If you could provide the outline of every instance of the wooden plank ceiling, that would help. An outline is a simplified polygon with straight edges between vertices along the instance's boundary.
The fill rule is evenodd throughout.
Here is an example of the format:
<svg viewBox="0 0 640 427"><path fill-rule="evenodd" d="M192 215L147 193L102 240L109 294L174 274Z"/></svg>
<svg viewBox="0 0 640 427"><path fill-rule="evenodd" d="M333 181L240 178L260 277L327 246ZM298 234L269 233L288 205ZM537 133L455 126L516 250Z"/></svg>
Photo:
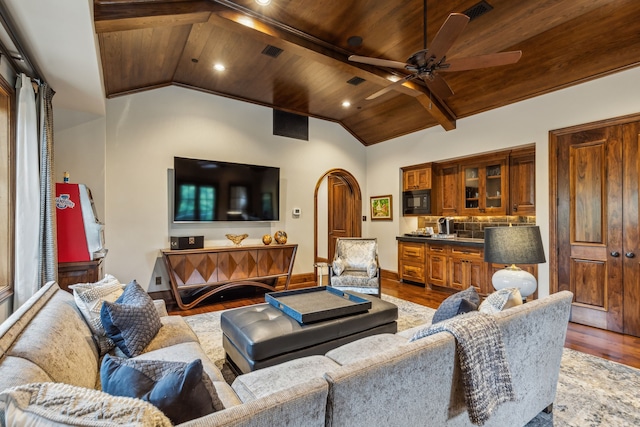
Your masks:
<svg viewBox="0 0 640 427"><path fill-rule="evenodd" d="M269 6L261 6L250 0L94 0L94 17L99 43L107 98L172 85L177 85L339 123L366 146L433 126L453 130L458 119L573 85L640 64L640 2L636 0L540 0L534 1L486 0L493 9L471 21L448 53L447 58L458 58L521 49L523 58L516 64L479 70L441 73L455 93L444 101L434 97L420 80L414 80L373 100L364 98L392 83L389 77L409 74L404 70L391 70L347 61L351 54L403 61L424 45L423 0L272 0ZM450 12L463 12L477 4L479 0L427 0L427 47ZM262 53L269 45L283 51L275 58ZM351 46L348 40L353 37L361 37L361 46ZM224 72L213 71L217 62L227 66ZM347 82L355 77L365 80L357 86ZM344 101L350 101L351 107L342 107Z"/></svg>

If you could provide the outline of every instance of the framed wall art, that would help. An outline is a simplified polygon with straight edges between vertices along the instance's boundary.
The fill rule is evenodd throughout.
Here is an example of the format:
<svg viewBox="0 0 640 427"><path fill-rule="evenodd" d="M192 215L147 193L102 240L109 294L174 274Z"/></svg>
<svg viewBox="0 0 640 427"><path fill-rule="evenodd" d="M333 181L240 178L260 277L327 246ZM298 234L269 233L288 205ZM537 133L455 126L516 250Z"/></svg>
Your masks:
<svg viewBox="0 0 640 427"><path fill-rule="evenodd" d="M370 198L371 220L392 220L392 195L387 195L383 196L376 196Z"/></svg>

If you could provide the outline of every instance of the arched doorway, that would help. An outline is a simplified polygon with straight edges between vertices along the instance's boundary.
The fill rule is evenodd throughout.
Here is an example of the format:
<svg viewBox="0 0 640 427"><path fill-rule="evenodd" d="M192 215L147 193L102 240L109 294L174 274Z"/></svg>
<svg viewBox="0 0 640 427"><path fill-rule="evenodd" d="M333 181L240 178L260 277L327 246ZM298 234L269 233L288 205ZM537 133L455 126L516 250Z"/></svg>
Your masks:
<svg viewBox="0 0 640 427"><path fill-rule="evenodd" d="M362 199L360 187L354 176L346 170L340 169L333 169L326 172L317 182L314 197L314 263L327 263L332 260L335 247L335 242L338 237L360 237L362 232Z"/></svg>

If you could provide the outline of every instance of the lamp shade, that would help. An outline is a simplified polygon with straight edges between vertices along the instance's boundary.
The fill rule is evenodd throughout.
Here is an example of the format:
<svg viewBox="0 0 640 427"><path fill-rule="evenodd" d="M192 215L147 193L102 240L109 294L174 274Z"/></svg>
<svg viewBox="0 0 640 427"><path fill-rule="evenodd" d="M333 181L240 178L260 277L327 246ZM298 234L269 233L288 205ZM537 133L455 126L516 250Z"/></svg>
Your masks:
<svg viewBox="0 0 640 427"><path fill-rule="evenodd" d="M484 249L484 261L501 264L537 264L546 262L539 227L537 226L518 226L510 227L489 227L484 229L485 246Z"/></svg>

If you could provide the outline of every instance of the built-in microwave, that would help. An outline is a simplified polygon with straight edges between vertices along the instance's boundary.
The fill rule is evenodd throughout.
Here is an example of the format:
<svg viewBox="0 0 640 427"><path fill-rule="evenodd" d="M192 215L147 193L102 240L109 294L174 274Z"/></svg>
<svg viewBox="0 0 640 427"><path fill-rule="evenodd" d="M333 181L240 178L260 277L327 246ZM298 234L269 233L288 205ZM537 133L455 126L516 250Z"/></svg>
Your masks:
<svg viewBox="0 0 640 427"><path fill-rule="evenodd" d="M416 190L412 191L403 191L403 215L427 215L431 214L431 190Z"/></svg>

